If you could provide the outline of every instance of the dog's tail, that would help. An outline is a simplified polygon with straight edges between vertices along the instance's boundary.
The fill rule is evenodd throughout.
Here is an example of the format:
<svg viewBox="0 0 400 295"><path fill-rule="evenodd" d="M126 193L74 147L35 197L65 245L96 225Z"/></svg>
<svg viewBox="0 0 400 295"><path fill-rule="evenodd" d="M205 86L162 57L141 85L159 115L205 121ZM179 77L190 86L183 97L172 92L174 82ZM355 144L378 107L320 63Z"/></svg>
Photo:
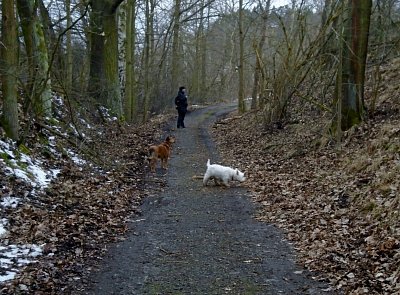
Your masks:
<svg viewBox="0 0 400 295"><path fill-rule="evenodd" d="M211 166L210 165L210 159L208 159L207 163L207 167Z"/></svg>

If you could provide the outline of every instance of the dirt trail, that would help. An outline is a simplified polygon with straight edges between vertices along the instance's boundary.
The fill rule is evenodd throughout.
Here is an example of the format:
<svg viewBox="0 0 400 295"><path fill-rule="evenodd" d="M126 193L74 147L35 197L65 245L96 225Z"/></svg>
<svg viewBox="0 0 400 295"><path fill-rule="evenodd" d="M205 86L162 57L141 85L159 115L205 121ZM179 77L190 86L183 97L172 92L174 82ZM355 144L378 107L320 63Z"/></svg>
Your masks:
<svg viewBox="0 0 400 295"><path fill-rule="evenodd" d="M329 294L323 291L327 286L311 279L309 273L295 264L293 251L281 232L274 226L258 222L253 219L255 209L246 190L239 187L226 188L211 186L203 188L200 178L193 180L192 176L204 173L206 160L218 161L218 154L206 128L219 117L231 111L232 107L214 107L197 110L188 115L185 121L187 128L171 131L177 139L166 177L167 185L164 191L153 197L147 198L141 208L143 214L134 220L126 240L118 244L112 245L98 272L91 277L92 284L84 294L268 294ZM158 177L164 172L157 170ZM155 176L149 175L149 180Z"/></svg>

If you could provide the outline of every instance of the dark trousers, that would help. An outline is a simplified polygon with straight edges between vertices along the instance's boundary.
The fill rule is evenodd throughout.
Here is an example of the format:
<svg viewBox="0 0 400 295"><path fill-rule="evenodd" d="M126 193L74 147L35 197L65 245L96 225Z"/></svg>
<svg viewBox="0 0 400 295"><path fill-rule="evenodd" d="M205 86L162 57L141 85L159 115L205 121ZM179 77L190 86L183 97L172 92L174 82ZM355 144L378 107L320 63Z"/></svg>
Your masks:
<svg viewBox="0 0 400 295"><path fill-rule="evenodd" d="M184 121L185 116L186 112L187 111L182 111L178 110L178 115L177 128L181 128L179 127L185 128Z"/></svg>

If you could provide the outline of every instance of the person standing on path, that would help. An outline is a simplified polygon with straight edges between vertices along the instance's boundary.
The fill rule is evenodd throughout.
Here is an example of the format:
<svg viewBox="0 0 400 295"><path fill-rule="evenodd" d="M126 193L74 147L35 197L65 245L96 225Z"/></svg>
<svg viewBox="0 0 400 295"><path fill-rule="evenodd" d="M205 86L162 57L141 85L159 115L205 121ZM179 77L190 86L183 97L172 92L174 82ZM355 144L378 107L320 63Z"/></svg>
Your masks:
<svg viewBox="0 0 400 295"><path fill-rule="evenodd" d="M177 128L185 128L184 121L184 120L187 110L188 103L187 102L186 88L184 86L180 86L179 89L178 94L175 99L175 103L178 114Z"/></svg>

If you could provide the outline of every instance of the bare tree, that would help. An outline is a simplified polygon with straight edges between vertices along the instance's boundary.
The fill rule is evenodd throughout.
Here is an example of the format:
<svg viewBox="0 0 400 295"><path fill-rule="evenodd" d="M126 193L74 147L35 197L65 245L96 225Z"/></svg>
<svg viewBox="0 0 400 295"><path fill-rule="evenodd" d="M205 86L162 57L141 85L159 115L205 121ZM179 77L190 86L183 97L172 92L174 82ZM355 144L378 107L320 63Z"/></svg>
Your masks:
<svg viewBox="0 0 400 295"><path fill-rule="evenodd" d="M341 46L340 70L338 74L336 89L337 89L336 98L339 107L340 117L337 128L341 128L341 130L346 130L359 123L364 119L365 110L364 101L364 91L365 71L368 43L368 39L372 0L348 0L346 5L347 11L346 17L344 20L344 29L343 38Z"/></svg>
<svg viewBox="0 0 400 295"><path fill-rule="evenodd" d="M258 42L254 41L253 45L256 52L256 62L254 72L254 78L252 94L252 98L251 109L257 109L259 103L258 99L261 94L264 90L265 86L265 77L261 77L262 75L262 71L263 49L266 39L268 25L267 23L270 11L271 0L267 0L264 7L263 1L259 1L258 6L260 10L260 15L262 20L261 25L260 38Z"/></svg>
<svg viewBox="0 0 400 295"><path fill-rule="evenodd" d="M239 79L238 100L238 109L239 113L243 113L245 112L245 108L244 97L245 96L244 89L244 42L243 21L243 0L239 0L239 21L238 19L239 25L238 23L239 29L239 67L238 71L239 73Z"/></svg>
<svg viewBox="0 0 400 295"><path fill-rule="evenodd" d="M124 0L98 0L91 2L92 12L91 11L90 31L91 29L90 38L91 43L90 53L90 74L88 91L99 103L108 107L118 116L122 115L122 103L119 80L118 69L118 46L117 13L117 8Z"/></svg>
<svg viewBox="0 0 400 295"><path fill-rule="evenodd" d="M8 137L18 141L19 136L18 105L17 100L17 85L18 63L17 27L14 4L14 0L4 0L2 3L2 40L0 50L1 56L0 71L2 88L3 104L3 112L1 120L1 123Z"/></svg>
<svg viewBox="0 0 400 295"><path fill-rule="evenodd" d="M124 111L125 117L128 122L134 121L137 114L137 104L136 83L135 58L135 51L136 29L135 23L136 17L136 0L129 0L126 4L126 42L125 49L126 55L125 59L126 79L125 88Z"/></svg>
<svg viewBox="0 0 400 295"><path fill-rule="evenodd" d="M171 75L172 85L172 90L171 94L175 92L178 87L179 80L181 68L180 62L180 32L181 26L180 22L181 10L181 0L174 0L173 24L173 30L172 51L171 55L172 61Z"/></svg>
<svg viewBox="0 0 400 295"><path fill-rule="evenodd" d="M37 118L40 118L44 116L51 116L51 82L49 74L49 58L42 25L38 18L37 10L38 1L28 0L17 0L18 13L21 19L20 23L22 28L29 69L28 68L29 80L26 93L29 97L27 104L29 109L33 106L34 113Z"/></svg>
<svg viewBox="0 0 400 295"><path fill-rule="evenodd" d="M66 64L65 79L66 89L67 93L71 93L72 88L73 74L73 62L72 41L72 30L68 30L66 33ZM67 0L65 1L65 5L67 24L67 28L71 27L72 22L71 13L71 0Z"/></svg>
<svg viewBox="0 0 400 295"><path fill-rule="evenodd" d="M199 101L204 101L204 93L203 95L205 84L205 75L204 73L206 68L204 58L206 53L206 49L205 34L204 29L206 20L204 16L205 12L204 4L204 0L201 0L200 4L200 8L199 17L196 21L196 25L195 46L194 62L192 78L192 85L191 96Z"/></svg>

